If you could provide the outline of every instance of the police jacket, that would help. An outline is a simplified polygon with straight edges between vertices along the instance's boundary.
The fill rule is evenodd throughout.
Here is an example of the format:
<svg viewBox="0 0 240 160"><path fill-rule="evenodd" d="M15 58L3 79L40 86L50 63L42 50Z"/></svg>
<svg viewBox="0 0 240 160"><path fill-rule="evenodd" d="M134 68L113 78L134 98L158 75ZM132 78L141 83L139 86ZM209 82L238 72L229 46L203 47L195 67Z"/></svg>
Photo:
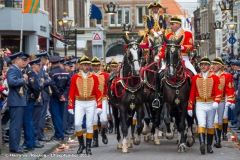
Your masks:
<svg viewBox="0 0 240 160"><path fill-rule="evenodd" d="M64 70L59 66L56 66L50 70L50 74L49 74L52 80L51 84L51 88L53 93L52 96L58 99L61 99L62 94L67 99L69 91L70 83L70 78L69 73Z"/></svg>
<svg viewBox="0 0 240 160"><path fill-rule="evenodd" d="M44 87L43 92L43 100L45 101L49 101L50 99L48 87L51 83L51 78L50 80L48 72L43 69L43 66L38 73L38 77L39 79L43 78L44 80L44 84L43 82Z"/></svg>

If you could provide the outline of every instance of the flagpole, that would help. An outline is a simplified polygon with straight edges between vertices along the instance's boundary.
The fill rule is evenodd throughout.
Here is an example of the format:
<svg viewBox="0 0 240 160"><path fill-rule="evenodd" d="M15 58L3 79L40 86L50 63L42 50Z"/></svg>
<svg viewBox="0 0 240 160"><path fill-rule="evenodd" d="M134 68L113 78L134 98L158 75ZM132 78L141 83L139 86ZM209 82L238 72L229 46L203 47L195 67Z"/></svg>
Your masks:
<svg viewBox="0 0 240 160"><path fill-rule="evenodd" d="M23 9L24 1L22 4L22 9L21 13L22 11L21 25L20 38L20 53L22 50L22 44L23 30Z"/></svg>
<svg viewBox="0 0 240 160"><path fill-rule="evenodd" d="M21 26L20 40L20 51L22 51L22 44L23 30L23 13L22 13Z"/></svg>

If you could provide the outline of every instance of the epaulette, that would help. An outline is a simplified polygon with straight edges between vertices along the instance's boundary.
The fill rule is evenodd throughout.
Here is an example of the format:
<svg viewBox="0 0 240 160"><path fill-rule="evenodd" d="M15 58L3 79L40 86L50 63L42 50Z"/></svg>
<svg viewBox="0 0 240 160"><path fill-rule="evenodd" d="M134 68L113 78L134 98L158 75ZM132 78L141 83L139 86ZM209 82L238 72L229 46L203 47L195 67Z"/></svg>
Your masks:
<svg viewBox="0 0 240 160"><path fill-rule="evenodd" d="M28 71L28 74L32 72L30 71Z"/></svg>

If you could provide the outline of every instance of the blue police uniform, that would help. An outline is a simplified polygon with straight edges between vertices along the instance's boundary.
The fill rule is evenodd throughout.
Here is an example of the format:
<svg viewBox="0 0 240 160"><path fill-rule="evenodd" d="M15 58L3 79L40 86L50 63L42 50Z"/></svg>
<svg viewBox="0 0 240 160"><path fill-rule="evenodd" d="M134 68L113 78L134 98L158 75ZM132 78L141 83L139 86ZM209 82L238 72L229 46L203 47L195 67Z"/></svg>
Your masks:
<svg viewBox="0 0 240 160"><path fill-rule="evenodd" d="M20 89L26 85L27 83L22 76L22 74L21 70L18 66L14 65L12 65L8 70L7 74L7 78L9 89L8 97L7 102L9 109L10 113L10 117L9 140L9 148L10 152L12 152L23 153L23 149L20 147L21 131L22 124L23 120L23 115L24 109L27 105L27 93L24 89L22 94L19 94ZM23 52L19 52L9 56L11 60L13 60L17 58L27 59L27 57L23 55Z"/></svg>
<svg viewBox="0 0 240 160"><path fill-rule="evenodd" d="M34 114L35 117L39 119L39 123L35 131L36 137L39 140L44 141L48 141L50 140L46 138L44 134L44 129L46 121L46 116L49 103L50 99L49 91L49 87L51 82L51 78L50 80L48 73L48 70L45 70L43 66L42 66L40 70L37 75L39 79L43 78L44 80L43 86L44 86L42 93L42 105L38 104L34 105L36 106L34 113L36 113L36 115ZM43 52L36 55L39 58L44 58L48 59L48 57L47 52Z"/></svg>
<svg viewBox="0 0 240 160"><path fill-rule="evenodd" d="M52 117L53 123L55 128L55 132L53 137L51 138L54 139L58 139L56 140L64 139L63 128L63 120L64 112L67 108L66 107L66 102L68 101L60 101L60 100L63 95L66 99L67 100L70 84L70 78L69 73L68 73L59 66L55 66L57 67L52 68L50 72L50 76L52 80L51 87L53 93L50 99L50 110ZM49 61L54 64L55 63L59 63L61 59L59 56L52 56L54 57L50 57Z"/></svg>
<svg viewBox="0 0 240 160"><path fill-rule="evenodd" d="M27 86L28 86L27 92L27 96L28 102L27 107L24 108L24 117L23 121L24 135L24 139L23 146L24 146L30 149L36 146L36 148L39 148L42 146L39 147L39 142L37 141L35 141L34 126L33 119L33 114L34 106L36 101L39 97L40 93L42 89L39 83L39 81L36 73L28 66L27 66L25 70L27 75L28 75L28 82ZM34 63L34 61L32 62L30 62L30 64Z"/></svg>

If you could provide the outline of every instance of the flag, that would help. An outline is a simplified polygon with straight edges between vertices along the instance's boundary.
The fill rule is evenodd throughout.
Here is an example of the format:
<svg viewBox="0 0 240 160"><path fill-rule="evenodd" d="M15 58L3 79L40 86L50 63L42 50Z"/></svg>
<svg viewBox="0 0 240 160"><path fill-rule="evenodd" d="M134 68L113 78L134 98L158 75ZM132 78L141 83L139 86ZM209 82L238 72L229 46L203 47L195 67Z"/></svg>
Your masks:
<svg viewBox="0 0 240 160"><path fill-rule="evenodd" d="M190 28L191 31L192 29L192 24L190 20L186 15L187 15L186 12L186 10L183 11L184 18L185 18L187 23L189 24ZM188 16L189 16L189 15L188 14Z"/></svg>
<svg viewBox="0 0 240 160"><path fill-rule="evenodd" d="M40 4L40 0L23 0L22 12L25 13L37 13L39 12Z"/></svg>

